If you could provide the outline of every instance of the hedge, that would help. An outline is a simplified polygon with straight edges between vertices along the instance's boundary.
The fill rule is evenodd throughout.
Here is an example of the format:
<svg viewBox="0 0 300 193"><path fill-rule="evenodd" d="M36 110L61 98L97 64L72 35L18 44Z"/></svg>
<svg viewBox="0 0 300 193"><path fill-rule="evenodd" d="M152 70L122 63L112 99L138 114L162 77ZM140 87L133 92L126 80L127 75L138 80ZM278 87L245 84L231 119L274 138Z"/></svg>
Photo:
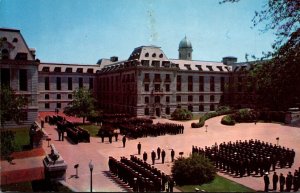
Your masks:
<svg viewBox="0 0 300 193"><path fill-rule="evenodd" d="M235 121L232 116L233 115L227 115L223 117L221 121L222 124L227 125L235 125Z"/></svg>
<svg viewBox="0 0 300 193"><path fill-rule="evenodd" d="M191 120L193 116L193 115L189 110L180 108L177 108L171 115L172 119L177 120Z"/></svg>

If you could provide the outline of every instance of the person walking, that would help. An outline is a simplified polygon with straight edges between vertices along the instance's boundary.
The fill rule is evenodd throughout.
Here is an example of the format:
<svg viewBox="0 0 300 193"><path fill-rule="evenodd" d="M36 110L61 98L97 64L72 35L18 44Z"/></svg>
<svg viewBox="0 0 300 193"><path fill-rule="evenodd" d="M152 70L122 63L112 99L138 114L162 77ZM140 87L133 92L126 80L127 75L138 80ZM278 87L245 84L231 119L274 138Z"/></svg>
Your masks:
<svg viewBox="0 0 300 193"><path fill-rule="evenodd" d="M175 152L173 148L171 151L171 160L173 163L174 160Z"/></svg>
<svg viewBox="0 0 300 193"><path fill-rule="evenodd" d="M141 151L141 143L139 142L137 146L138 151L138 155L140 155Z"/></svg>
<svg viewBox="0 0 300 193"><path fill-rule="evenodd" d="M160 159L161 151L160 147L158 147L157 149L157 153L158 161Z"/></svg>
<svg viewBox="0 0 300 193"><path fill-rule="evenodd" d="M143 155L143 161L146 162L147 162L147 157L148 157L146 152L144 152Z"/></svg>
<svg viewBox="0 0 300 193"><path fill-rule="evenodd" d="M273 190L277 190L278 176L276 173L277 172L274 172L272 180L273 184Z"/></svg>
<svg viewBox="0 0 300 193"><path fill-rule="evenodd" d="M162 160L162 164L164 164L165 157L166 155L166 153L163 148L161 154Z"/></svg>
<svg viewBox="0 0 300 193"><path fill-rule="evenodd" d="M126 136L124 135L122 139L123 144L123 148L125 148L126 140Z"/></svg>
<svg viewBox="0 0 300 193"><path fill-rule="evenodd" d="M152 161L152 165L156 164L155 163L156 154L154 150L152 150L151 155Z"/></svg>

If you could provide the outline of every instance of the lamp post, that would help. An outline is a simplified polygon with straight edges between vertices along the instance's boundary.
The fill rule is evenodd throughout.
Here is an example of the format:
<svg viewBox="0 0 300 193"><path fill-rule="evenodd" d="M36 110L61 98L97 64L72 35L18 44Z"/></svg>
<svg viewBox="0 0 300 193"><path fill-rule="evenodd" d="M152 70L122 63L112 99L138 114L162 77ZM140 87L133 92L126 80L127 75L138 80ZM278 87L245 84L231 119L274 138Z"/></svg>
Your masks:
<svg viewBox="0 0 300 193"><path fill-rule="evenodd" d="M94 165L92 163L92 159L89 163L90 173L90 192L92 192L92 173Z"/></svg>
<svg viewBox="0 0 300 193"><path fill-rule="evenodd" d="M279 137L276 138L277 142L277 147L279 144Z"/></svg>
<svg viewBox="0 0 300 193"><path fill-rule="evenodd" d="M206 129L205 132L207 132L207 129L208 125L205 125Z"/></svg>

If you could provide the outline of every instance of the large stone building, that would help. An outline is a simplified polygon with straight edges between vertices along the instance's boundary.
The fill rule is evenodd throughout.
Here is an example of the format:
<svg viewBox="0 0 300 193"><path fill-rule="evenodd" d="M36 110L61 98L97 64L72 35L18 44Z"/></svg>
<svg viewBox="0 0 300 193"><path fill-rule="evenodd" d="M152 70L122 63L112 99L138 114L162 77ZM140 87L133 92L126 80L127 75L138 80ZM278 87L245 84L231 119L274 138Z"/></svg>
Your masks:
<svg viewBox="0 0 300 193"><path fill-rule="evenodd" d="M117 61L105 64L97 74L97 80L98 84L97 91L97 97L101 107L106 111L128 113L138 116L158 116L169 117L172 112L177 108L185 108L193 112L206 112L216 110L224 92L225 84L228 83L232 70L231 64L237 61L235 57L225 57L222 62L213 62L192 60L192 44L186 37L179 43L179 59L169 59L159 47L153 46L143 46L135 48L127 60L123 61Z"/></svg>
<svg viewBox="0 0 300 193"><path fill-rule="evenodd" d="M22 122L26 125L30 124L35 121L38 115L38 69L39 61L35 59L35 50L28 47L24 39L19 30L1 28L0 31L0 54L1 52L0 61L1 80L0 84L8 85L15 91L17 95L21 94L27 96L29 103L23 111ZM9 127L15 124L14 122L7 120L6 127Z"/></svg>
<svg viewBox="0 0 300 193"><path fill-rule="evenodd" d="M24 118L24 123L29 124L36 119L39 111L54 111L58 109L62 110L73 98L72 94L74 90L80 87L91 89L98 101L100 107L107 112L118 113L128 113L135 116L147 116L168 117L177 108L186 108L193 112L198 112L202 113L216 110L221 101L228 100L234 103L236 95L240 96L241 89L231 87L232 95L223 95L226 85L232 86L234 82L241 82L240 73L250 65L238 63L236 57L224 57L221 62L216 62L193 60L192 54L193 50L191 42L185 37L179 42L179 59L169 59L160 47L154 46L142 46L135 48L127 60L118 61L118 57L114 56L109 59L100 59L97 64L89 65L46 63L35 59L35 49L29 49L19 30L0 28L1 74L1 84L8 84L19 94L25 94L30 100Z"/></svg>

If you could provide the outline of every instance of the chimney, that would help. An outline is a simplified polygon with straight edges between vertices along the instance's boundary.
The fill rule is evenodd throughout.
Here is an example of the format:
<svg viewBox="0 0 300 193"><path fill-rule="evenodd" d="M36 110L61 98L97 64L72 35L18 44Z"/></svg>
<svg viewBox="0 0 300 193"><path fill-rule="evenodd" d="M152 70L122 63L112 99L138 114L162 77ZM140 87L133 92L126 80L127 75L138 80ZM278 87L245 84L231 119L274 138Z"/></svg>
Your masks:
<svg viewBox="0 0 300 193"><path fill-rule="evenodd" d="M34 60L36 56L36 49L35 48L31 48L29 49L31 54L33 57Z"/></svg>
<svg viewBox="0 0 300 193"><path fill-rule="evenodd" d="M118 61L118 57L116 56L112 56L110 59L111 62L117 62Z"/></svg>

